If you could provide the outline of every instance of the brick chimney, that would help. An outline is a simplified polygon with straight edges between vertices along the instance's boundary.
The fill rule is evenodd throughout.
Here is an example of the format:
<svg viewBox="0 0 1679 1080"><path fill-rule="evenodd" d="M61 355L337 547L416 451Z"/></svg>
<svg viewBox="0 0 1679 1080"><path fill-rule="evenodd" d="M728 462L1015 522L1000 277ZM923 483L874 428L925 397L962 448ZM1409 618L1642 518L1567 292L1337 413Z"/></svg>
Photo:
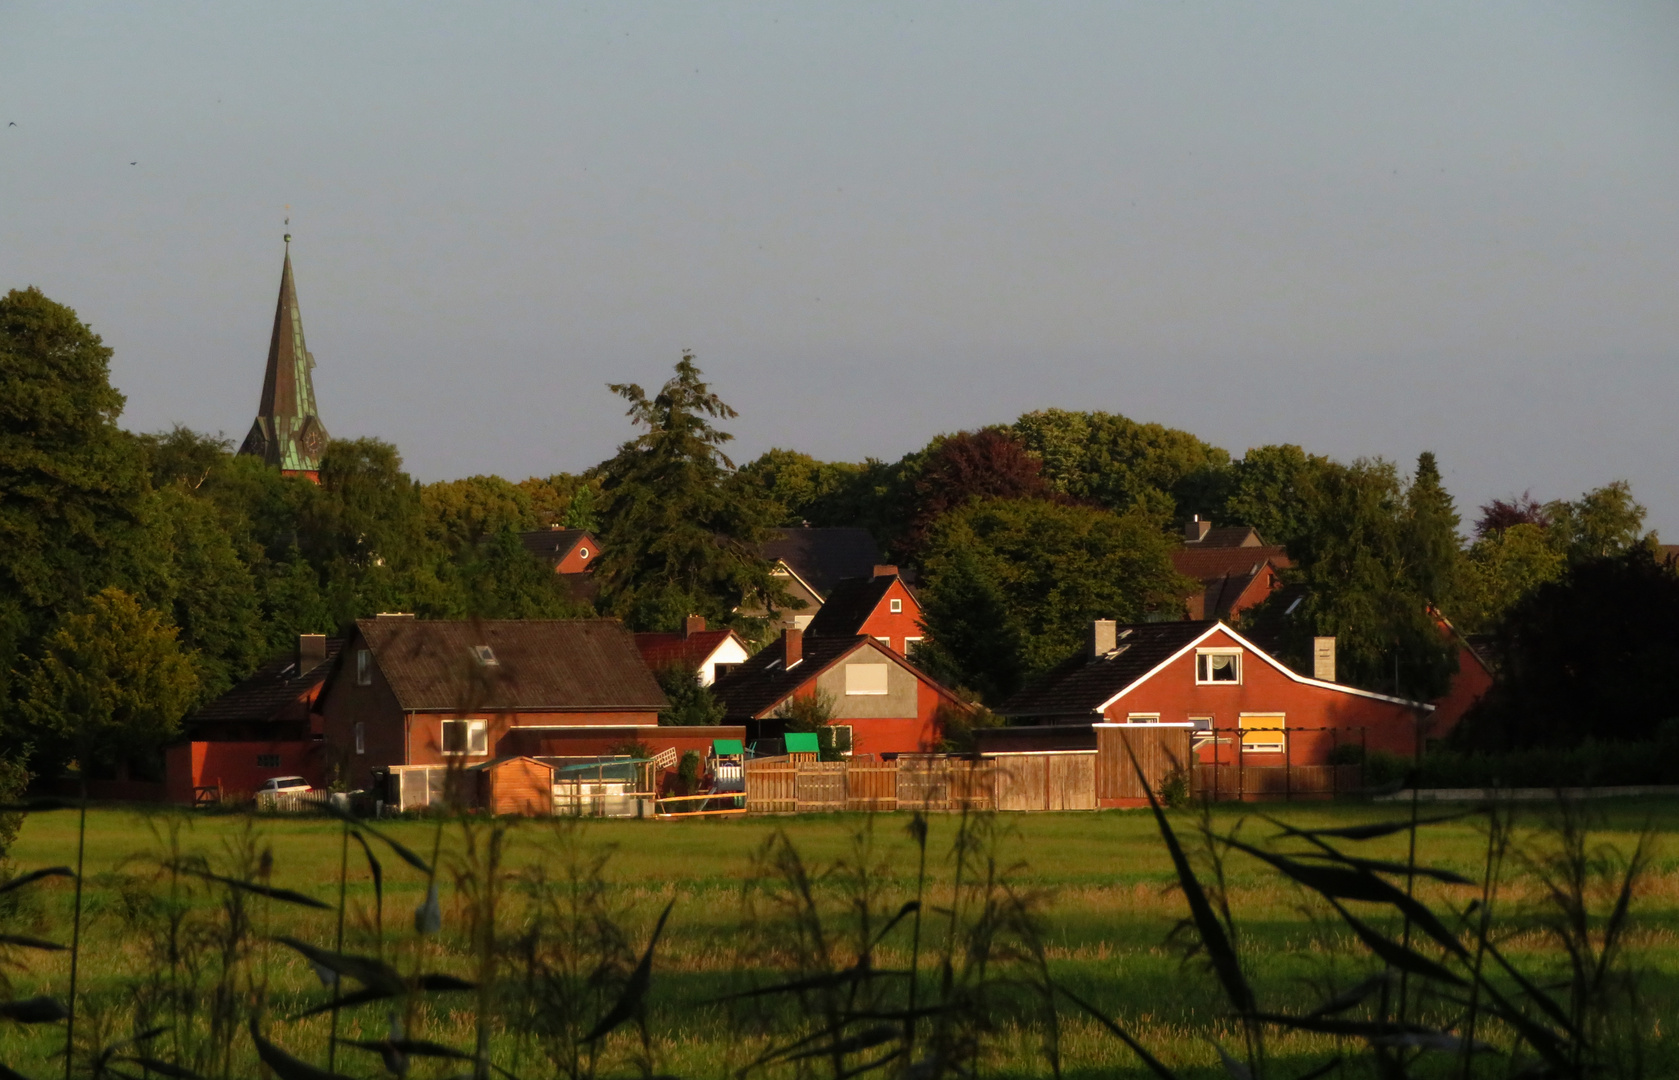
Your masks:
<svg viewBox="0 0 1679 1080"><path fill-rule="evenodd" d="M297 655L297 674L302 675L326 660L326 636L322 634L300 634L298 638Z"/></svg>
<svg viewBox="0 0 1679 1080"><path fill-rule="evenodd" d="M1117 648L1117 622L1113 620L1095 620L1092 625L1090 639L1090 658L1102 658Z"/></svg>
<svg viewBox="0 0 1679 1080"><path fill-rule="evenodd" d="M1195 515L1190 522L1185 524L1184 533L1184 541L1190 543L1197 543L1204 540L1213 527L1213 523L1208 520L1202 520L1199 515Z"/></svg>
<svg viewBox="0 0 1679 1080"><path fill-rule="evenodd" d="M873 567L873 577L878 579L884 577L895 577L899 576L899 569L896 565L888 564L878 564Z"/></svg>
<svg viewBox="0 0 1679 1080"><path fill-rule="evenodd" d="M787 670L802 660L802 640L805 632L801 629L789 627L784 630L783 639L783 668Z"/></svg>
<svg viewBox="0 0 1679 1080"><path fill-rule="evenodd" d="M704 616L690 614L686 617L683 632L684 639L691 638L694 634L704 632L707 628L707 622Z"/></svg>

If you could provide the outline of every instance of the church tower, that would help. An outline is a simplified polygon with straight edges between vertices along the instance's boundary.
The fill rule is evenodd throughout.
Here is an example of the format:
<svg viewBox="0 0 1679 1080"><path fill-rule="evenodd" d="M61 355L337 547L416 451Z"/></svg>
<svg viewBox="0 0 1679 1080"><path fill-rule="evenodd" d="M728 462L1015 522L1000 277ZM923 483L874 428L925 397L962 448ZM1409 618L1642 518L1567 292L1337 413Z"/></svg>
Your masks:
<svg viewBox="0 0 1679 1080"><path fill-rule="evenodd" d="M281 284L258 415L238 453L255 456L280 469L283 475L301 475L317 481L321 458L329 436L318 415L311 374L316 362L306 347L289 254L290 236L287 232Z"/></svg>

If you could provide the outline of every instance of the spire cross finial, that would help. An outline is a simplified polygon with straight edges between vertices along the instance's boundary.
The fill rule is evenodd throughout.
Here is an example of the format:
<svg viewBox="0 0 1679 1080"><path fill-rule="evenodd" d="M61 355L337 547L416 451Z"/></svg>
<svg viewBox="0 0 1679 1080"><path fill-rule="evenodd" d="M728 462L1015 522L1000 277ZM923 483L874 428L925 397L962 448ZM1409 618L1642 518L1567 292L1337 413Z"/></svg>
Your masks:
<svg viewBox="0 0 1679 1080"><path fill-rule="evenodd" d="M285 222L286 231L283 238L285 243L289 246L289 242L291 238L289 231L289 216L285 218Z"/></svg>

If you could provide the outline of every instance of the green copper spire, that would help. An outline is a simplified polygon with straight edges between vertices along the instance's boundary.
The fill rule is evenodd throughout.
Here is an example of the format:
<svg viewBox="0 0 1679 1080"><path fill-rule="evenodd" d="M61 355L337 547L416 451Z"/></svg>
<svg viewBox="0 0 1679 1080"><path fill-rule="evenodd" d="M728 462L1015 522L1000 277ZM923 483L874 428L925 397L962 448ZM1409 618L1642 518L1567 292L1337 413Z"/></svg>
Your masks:
<svg viewBox="0 0 1679 1080"><path fill-rule="evenodd" d="M311 372L315 365L313 355L307 350L289 255L288 233L277 309L258 415L239 452L260 457L285 473L316 474L329 436L317 413Z"/></svg>

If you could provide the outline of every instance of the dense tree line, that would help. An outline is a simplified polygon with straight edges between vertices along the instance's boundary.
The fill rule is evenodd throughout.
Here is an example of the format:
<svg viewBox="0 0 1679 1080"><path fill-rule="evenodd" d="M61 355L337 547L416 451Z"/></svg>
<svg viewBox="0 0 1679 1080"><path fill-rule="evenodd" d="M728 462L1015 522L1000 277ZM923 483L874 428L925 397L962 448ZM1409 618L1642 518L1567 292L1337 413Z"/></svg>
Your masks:
<svg viewBox="0 0 1679 1080"><path fill-rule="evenodd" d="M1516 648L1559 620L1545 606L1588 586L1594 566L1653 551L1640 508L1623 483L1543 506L1528 497L1483 506L1468 538L1431 453L1407 475L1380 459L1340 463L1289 445L1252 448L1238 459L1189 433L1102 412L1034 411L1007 425L941 435L897 461L827 462L779 448L737 468L724 451L733 413L687 354L656 393L629 382L607 388L625 401L632 435L612 456L586 471L513 482L489 475L422 485L406 474L397 448L373 438L331 442L316 484L233 454L230 440L181 428L138 436L119 427L124 398L108 382L110 351L70 310L30 288L0 299L0 728L10 749L46 770L73 759L111 769L172 733L182 714L222 692L307 632L341 633L355 618L394 609L431 617L621 617L632 629L674 629L691 613L763 641L768 622L742 615L790 603L758 551L775 526L864 526L889 556L914 569L928 619L921 660L947 681L993 703L1068 655L1092 618L1178 618L1194 585L1175 574L1169 558L1190 515L1251 526L1294 558L1286 589L1242 624L1301 664L1314 634L1337 635L1343 675L1354 684L1426 698L1450 679L1455 653L1437 617ZM519 541L518 532L555 526L593 529L603 542L593 591L582 599ZM674 682L672 716L713 717L709 704Z"/></svg>

